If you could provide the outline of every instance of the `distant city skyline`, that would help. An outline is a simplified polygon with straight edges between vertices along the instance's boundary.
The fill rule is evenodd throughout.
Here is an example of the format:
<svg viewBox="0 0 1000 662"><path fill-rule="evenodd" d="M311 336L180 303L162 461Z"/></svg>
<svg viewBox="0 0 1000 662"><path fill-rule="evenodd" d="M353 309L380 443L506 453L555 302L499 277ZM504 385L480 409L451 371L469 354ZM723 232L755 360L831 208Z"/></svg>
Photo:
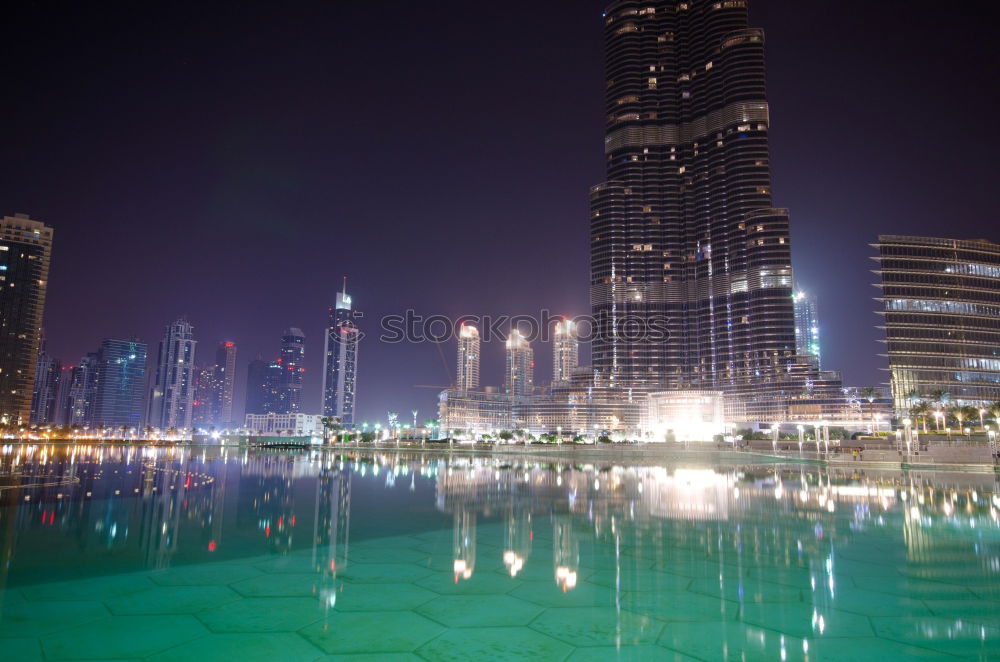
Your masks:
<svg viewBox="0 0 1000 662"><path fill-rule="evenodd" d="M0 166L1 213L28 212L57 230L45 318L51 354L72 366L104 338L138 337L155 349L164 321L184 312L196 327L201 349L227 337L240 345L235 409L242 409L247 358L274 355L274 337L296 324L307 336L306 401L318 402L322 378L322 338L331 283L350 272L369 321L410 306L427 314L514 313L545 307L570 316L586 311L587 187L601 179L605 164L599 137L604 117L603 2L552 3L534 7L537 19L527 24L517 10L446 2L431 7L404 6L386 26L388 46L363 65L345 67L350 52L372 52L367 40L343 26L381 16L374 7L329 8L309 3L290 13L249 7L240 26L223 22L217 34L203 35L178 9L164 12L164 33L137 27L129 14L94 17L81 7L69 7L64 25L52 26L39 7L19 5L2 27L11 49L38 52L30 68L2 63L12 104L0 129L8 156ZM766 33L774 202L792 210L795 273L823 303L825 364L843 369L850 384L885 383L871 292L868 246L879 232L969 239L988 234L983 221L992 214L991 183L998 177L995 136L972 136L962 127L988 125L989 93L980 76L998 65L986 24L969 12L926 11L930 3L906 4L906 30L899 30L899 3L752 1L750 19ZM435 346L382 346L369 337L358 394L358 420L381 418L387 409L433 411L434 392L414 386L451 382ZM404 55L410 62L406 84L390 96L373 73ZM110 251L109 237L126 237L146 227L172 228L138 250ZM482 382L501 384L504 356L483 343ZM147 50L128 47L124 58L108 58L103 44L125 44L133 33L157 45ZM917 149L913 138L933 125L939 131L933 152ZM480 245L455 228L503 228ZM396 160L376 178L370 176L375 155L392 151ZM482 26L476 37L440 27L458 20ZM245 46L278 29L274 53ZM499 276L492 255L518 255L517 264ZM407 46L415 28L428 36L420 53ZM482 60L505 63L486 78L476 74ZM448 274L420 263L448 255ZM131 67L163 73L135 81ZM161 287L150 276L170 272L171 287ZM235 44L232 59L217 50L227 39ZM548 381L549 361L540 362L538 382ZM341 102L347 92L360 104L348 111ZM937 93L928 100L925 80L936 80ZM874 58L893 76L873 75ZM455 343L440 348L451 364ZM407 109L407 123L393 121L400 108ZM72 76L65 74L68 60L81 66ZM85 103L78 86L95 91Z"/></svg>

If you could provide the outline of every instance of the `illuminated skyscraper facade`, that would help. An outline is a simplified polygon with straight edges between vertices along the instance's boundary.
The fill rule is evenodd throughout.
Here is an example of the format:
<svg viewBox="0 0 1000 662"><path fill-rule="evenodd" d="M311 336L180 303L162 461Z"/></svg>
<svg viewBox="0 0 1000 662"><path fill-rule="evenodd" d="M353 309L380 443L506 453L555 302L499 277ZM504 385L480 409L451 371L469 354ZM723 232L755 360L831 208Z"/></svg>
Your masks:
<svg viewBox="0 0 1000 662"><path fill-rule="evenodd" d="M74 366L70 366L68 373L68 385L66 391L66 398L64 424L72 426L89 427L92 423L96 400L99 359L97 353L88 353Z"/></svg>
<svg viewBox="0 0 1000 662"><path fill-rule="evenodd" d="M280 355L277 361L280 367L280 375L278 381L276 399L272 413L284 414L299 413L302 409L302 389L305 370L304 363L304 347L305 337L301 329L293 327L285 330L282 336L281 343Z"/></svg>
<svg viewBox="0 0 1000 662"><path fill-rule="evenodd" d="M475 326L462 324L459 329L456 380L455 388L462 391L469 391L478 390L480 383L480 335L478 330Z"/></svg>
<svg viewBox="0 0 1000 662"><path fill-rule="evenodd" d="M930 399L938 391L948 392L952 404L980 407L1000 400L1000 245L988 241L881 235L877 242L881 296L882 309L877 312L883 316L893 400L897 412L908 412L915 399Z"/></svg>
<svg viewBox="0 0 1000 662"><path fill-rule="evenodd" d="M597 326L592 358L597 375L611 385L638 389L747 387L782 372L795 353L788 211L772 207L763 32L749 26L746 0L619 0L608 7L605 14L606 64L606 181L591 191L591 303Z"/></svg>
<svg viewBox="0 0 1000 662"><path fill-rule="evenodd" d="M555 325L553 343L553 383L564 383L570 380L579 363L579 342L575 323L569 320L562 320Z"/></svg>
<svg viewBox="0 0 1000 662"><path fill-rule="evenodd" d="M135 339L124 340L104 339L97 354L97 381L92 420L92 424L114 429L123 427L137 429L141 426L146 382L147 345Z"/></svg>
<svg viewBox="0 0 1000 662"><path fill-rule="evenodd" d="M53 235L52 228L23 214L4 216L0 222L0 422L7 424L28 424L30 417L39 345L39 331L41 327L46 294Z"/></svg>
<svg viewBox="0 0 1000 662"><path fill-rule="evenodd" d="M234 421L233 415L236 367L236 360L237 348L235 343L226 341L219 344L216 355L216 365L220 387L220 398L216 425L226 426Z"/></svg>
<svg viewBox="0 0 1000 662"><path fill-rule="evenodd" d="M506 342L505 392L514 396L526 396L531 394L533 389L534 369L533 351L528 341L517 328L513 328Z"/></svg>
<svg viewBox="0 0 1000 662"><path fill-rule="evenodd" d="M329 315L325 338L324 355L325 361L322 387L323 399L323 415L333 417L338 417L343 425L353 425L355 408L358 350L361 334L356 324L351 295L347 295L345 276L342 292L337 293L334 305L329 308Z"/></svg>
<svg viewBox="0 0 1000 662"><path fill-rule="evenodd" d="M181 318L166 327L165 334L159 345L156 374L150 394L146 425L163 430L173 429L183 430L191 427L192 421L195 384L194 375L194 367L196 342L193 336L193 326L185 319Z"/></svg>
<svg viewBox="0 0 1000 662"><path fill-rule="evenodd" d="M39 354L36 362L35 377L33 386L30 422L38 425L55 424L61 423L59 414L62 408L60 402L60 394L63 388L63 376L64 372L60 360L49 355L45 350L43 341L43 347Z"/></svg>
<svg viewBox="0 0 1000 662"><path fill-rule="evenodd" d="M195 382L192 421L193 426L203 428L214 427L219 417L219 408L221 401L221 390L222 384L218 365L197 366L194 371L194 378Z"/></svg>
<svg viewBox="0 0 1000 662"><path fill-rule="evenodd" d="M814 295L799 291L794 294L794 309L796 352L801 356L811 356L815 358L818 367L821 363L820 331L816 299Z"/></svg>

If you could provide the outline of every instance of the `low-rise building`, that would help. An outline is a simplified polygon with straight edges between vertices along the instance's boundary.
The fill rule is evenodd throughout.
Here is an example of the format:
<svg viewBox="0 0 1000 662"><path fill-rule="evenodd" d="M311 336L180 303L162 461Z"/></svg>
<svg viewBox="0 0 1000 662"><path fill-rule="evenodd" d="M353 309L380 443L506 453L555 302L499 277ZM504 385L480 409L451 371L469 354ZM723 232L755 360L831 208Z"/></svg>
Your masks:
<svg viewBox="0 0 1000 662"><path fill-rule="evenodd" d="M322 416L317 414L292 413L282 414L269 413L267 414L246 414L245 428L251 433L256 435L279 436L323 436Z"/></svg>

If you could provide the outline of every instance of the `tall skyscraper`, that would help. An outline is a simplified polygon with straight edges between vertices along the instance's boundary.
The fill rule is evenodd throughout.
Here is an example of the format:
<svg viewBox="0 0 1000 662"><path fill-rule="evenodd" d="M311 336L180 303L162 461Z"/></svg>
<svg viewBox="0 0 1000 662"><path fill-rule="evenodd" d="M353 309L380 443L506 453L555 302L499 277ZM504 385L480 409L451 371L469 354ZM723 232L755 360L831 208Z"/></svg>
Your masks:
<svg viewBox="0 0 1000 662"><path fill-rule="evenodd" d="M259 357L248 364L245 409L245 414L262 414L275 413L275 401L281 366L276 362L268 362Z"/></svg>
<svg viewBox="0 0 1000 662"><path fill-rule="evenodd" d="M1000 400L1000 266L1000 245L984 240L963 240L939 238L880 235L877 242L881 295L882 310L877 312L883 316L893 400L897 412L909 412L914 399L933 399L938 391L948 392L952 404L980 407Z"/></svg>
<svg viewBox="0 0 1000 662"><path fill-rule="evenodd" d="M45 347L44 333L40 333L40 340L39 351L36 363L31 406L30 423L41 425L59 423L60 404L59 399L62 386L62 379L63 373L61 361L48 354Z"/></svg>
<svg viewBox="0 0 1000 662"><path fill-rule="evenodd" d="M606 182L591 189L591 299L597 334L592 347L595 371L607 384L638 389L746 387L781 371L795 354L788 211L772 207L763 32L748 25L747 1L687 0L617 0L606 9Z"/></svg>
<svg viewBox="0 0 1000 662"><path fill-rule="evenodd" d="M52 228L23 214L16 214L12 217L5 215L0 223L0 423L13 424L28 423L30 418L40 330L42 324L53 236Z"/></svg>
<svg viewBox="0 0 1000 662"><path fill-rule="evenodd" d="M533 374L534 368L533 351L530 344L517 328L513 328L506 342L506 370L505 389L507 393L516 396L526 396L531 394L533 387Z"/></svg>
<svg viewBox="0 0 1000 662"><path fill-rule="evenodd" d="M146 383L147 345L135 339L124 340L104 339L97 354L97 382L95 396L95 401L91 423L111 428L126 426L130 428L139 428L142 423L143 408Z"/></svg>
<svg viewBox="0 0 1000 662"><path fill-rule="evenodd" d="M98 353L89 353L81 358L78 364L69 368L69 381L66 391L65 417L64 424L72 426L89 427L92 423L96 401L99 360Z"/></svg>
<svg viewBox="0 0 1000 662"><path fill-rule="evenodd" d="M455 388L464 391L471 391L479 388L480 380L480 337L478 329L473 325L462 324L459 329L456 381Z"/></svg>
<svg viewBox="0 0 1000 662"><path fill-rule="evenodd" d="M280 355L277 362L282 369L278 381L277 399L274 406L273 413L283 414L296 413L302 411L302 388L305 369L304 364L304 345L305 337L300 328L289 328L284 331L281 340Z"/></svg>
<svg viewBox="0 0 1000 662"><path fill-rule="evenodd" d="M164 430L172 428L183 429L190 428L192 423L192 406L194 398L194 367L196 342L193 337L193 326L185 319L181 318L166 327L164 336L160 343L154 384L150 394L147 425Z"/></svg>
<svg viewBox="0 0 1000 662"><path fill-rule="evenodd" d="M575 322L568 320L562 320L556 324L553 339L553 383L568 382L579 363L579 344Z"/></svg>
<svg viewBox="0 0 1000 662"><path fill-rule="evenodd" d="M220 416L220 411L222 396L222 383L221 374L218 364L208 366L196 366L194 373L194 399L192 405L192 424L197 427L207 428L215 426Z"/></svg>
<svg viewBox="0 0 1000 662"><path fill-rule="evenodd" d="M325 416L339 417L344 425L352 425L354 420L358 350L361 334L355 323L351 296L347 294L345 276L342 291L336 294L335 304L330 308L324 348L325 363L322 388L323 394L323 412Z"/></svg>
<svg viewBox="0 0 1000 662"><path fill-rule="evenodd" d="M235 343L227 341L219 344L216 355L216 364L221 385L219 408L216 425L227 426L234 422L233 413L236 370L236 358L237 348Z"/></svg>
<svg viewBox="0 0 1000 662"><path fill-rule="evenodd" d="M799 291L794 294L794 310L796 349L796 353L803 356L807 355L815 357L818 367L821 363L820 330L819 325L816 299L814 295Z"/></svg>

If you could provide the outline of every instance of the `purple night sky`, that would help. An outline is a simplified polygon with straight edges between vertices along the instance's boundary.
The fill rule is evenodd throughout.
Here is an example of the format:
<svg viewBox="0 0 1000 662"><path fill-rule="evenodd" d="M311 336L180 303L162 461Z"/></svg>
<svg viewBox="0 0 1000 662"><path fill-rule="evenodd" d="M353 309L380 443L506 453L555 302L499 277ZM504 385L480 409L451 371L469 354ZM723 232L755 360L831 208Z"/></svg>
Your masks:
<svg viewBox="0 0 1000 662"><path fill-rule="evenodd" d="M435 415L436 391L414 386L447 384L454 369L454 343L443 346L447 374L435 346L379 344L377 318L411 308L422 314L536 314L543 308L569 315L588 313L588 187L603 180L603 2L587 0L510 4L444 0L432 2L331 3L19 3L0 19L4 100L0 125L0 214L29 213L56 228L46 321L50 351L68 363L96 348L101 338L137 335L151 345L151 360L164 324L185 313L195 326L201 349L213 353L219 339L240 345L237 402L241 410L247 360L276 354L282 328L298 325L307 335L306 411L318 412L323 323L344 273L368 334L359 356L358 421L418 408L422 419ZM843 370L848 384L882 383L869 244L879 232L995 239L998 168L993 77L1000 67L993 26L972 3L948 12L948 5L912 0L751 0L752 21L766 30L775 204L791 209L796 282L819 296L825 367ZM484 346L483 383L501 382L502 343ZM535 345L538 382L551 374L551 347Z"/></svg>

